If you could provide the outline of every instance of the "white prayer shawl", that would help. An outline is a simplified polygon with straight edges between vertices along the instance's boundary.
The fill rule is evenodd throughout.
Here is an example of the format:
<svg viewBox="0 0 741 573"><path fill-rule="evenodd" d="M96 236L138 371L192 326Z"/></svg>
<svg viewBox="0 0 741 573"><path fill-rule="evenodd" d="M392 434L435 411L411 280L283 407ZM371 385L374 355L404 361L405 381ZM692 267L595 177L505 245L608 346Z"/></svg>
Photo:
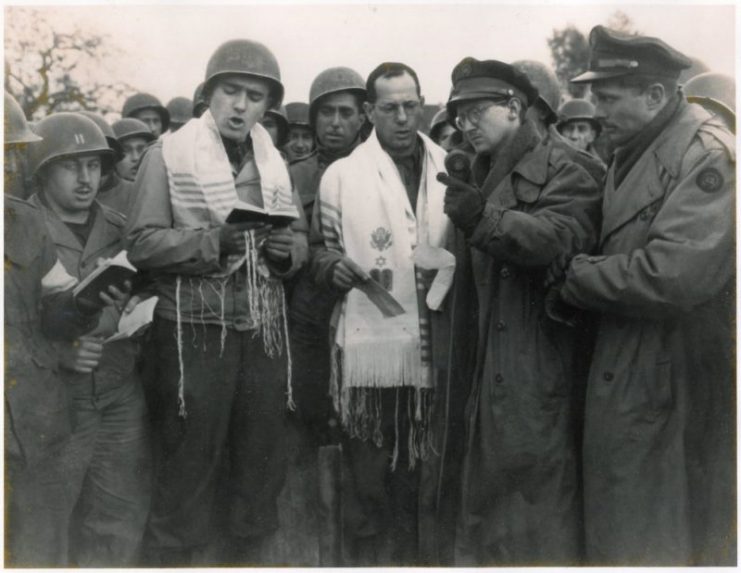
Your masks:
<svg viewBox="0 0 741 573"><path fill-rule="evenodd" d="M175 228L204 228L222 225L238 199L234 176L219 131L211 112L207 110L201 117L188 122L176 132L162 141L163 158L167 169L174 223ZM263 204L258 207L291 206L293 202L290 178L282 157L273 144L269 134L260 123L256 123L250 131L255 162L259 173ZM230 274L240 267L245 257L230 257L225 275Z"/></svg>
<svg viewBox="0 0 741 573"><path fill-rule="evenodd" d="M349 156L332 164L323 176L320 187L320 203L322 230L327 247L345 254L370 275L373 269L392 271L391 295L404 307L405 313L395 318L385 318L361 290L352 289L335 308L333 322L336 326L331 391L344 422L350 424L349 388L369 388L412 387L418 390L432 388L430 363L422 360L418 288L412 254L417 245L443 246L450 222L443 210L445 187L435 179L438 172L444 171L444 151L423 134L419 134L424 144L424 156L416 212L411 204L397 168L392 159L382 148L374 130L368 139ZM340 366L341 377L335 369ZM342 389L337 388L341 378Z"/></svg>
<svg viewBox="0 0 741 573"><path fill-rule="evenodd" d="M239 200L237 190L242 172L235 179L219 130L211 113L208 109L200 118L190 120L180 129L162 140L162 153L167 172L174 227L194 229L212 228L224 224L235 203ZM247 232L245 236L248 252L244 255L229 255L225 270L201 279L217 280L223 293L228 277L244 266L247 276L250 317L262 335L266 353L271 357L282 352L281 329L287 342L287 323L284 292L281 281L271 277L254 241L253 232ZM291 182L285 163L263 126L256 122L250 132L255 163L259 174L262 204L256 206L271 208L293 206ZM176 278L176 303L178 307L178 349L182 353L182 341L179 304L181 277ZM180 354L181 374L179 389L180 415L185 416L183 360ZM292 408L290 351L286 342L288 357L288 404ZM222 327L222 353L226 331L225 323Z"/></svg>

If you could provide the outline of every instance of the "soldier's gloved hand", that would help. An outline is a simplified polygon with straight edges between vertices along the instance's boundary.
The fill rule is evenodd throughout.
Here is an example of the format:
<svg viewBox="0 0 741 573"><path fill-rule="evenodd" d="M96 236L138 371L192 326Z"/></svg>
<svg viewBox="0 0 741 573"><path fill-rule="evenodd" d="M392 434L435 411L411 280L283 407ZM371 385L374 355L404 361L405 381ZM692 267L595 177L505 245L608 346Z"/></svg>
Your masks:
<svg viewBox="0 0 741 573"><path fill-rule="evenodd" d="M578 319L578 310L564 302L560 295L562 282L560 286L552 287L547 291L544 301L544 307L546 315L552 320L571 327L576 326Z"/></svg>
<svg viewBox="0 0 741 573"><path fill-rule="evenodd" d="M290 258L294 241L293 232L289 226L272 228L264 243L265 253L270 260L277 262L284 262Z"/></svg>
<svg viewBox="0 0 741 573"><path fill-rule="evenodd" d="M347 257L343 257L334 266L332 278L332 283L334 287L342 291L348 291L369 278L368 274L352 260Z"/></svg>
<svg viewBox="0 0 741 573"><path fill-rule="evenodd" d="M477 187L454 178L445 173L438 173L437 180L447 186L444 202L444 211L455 225L469 236L482 218L485 202L483 196Z"/></svg>
<svg viewBox="0 0 741 573"><path fill-rule="evenodd" d="M219 231L219 240L220 250L222 254L244 254L246 250L246 244L244 235L246 231L254 230L255 242L259 246L266 240L271 228L263 223L237 223L233 224L227 223L222 225Z"/></svg>
<svg viewBox="0 0 741 573"><path fill-rule="evenodd" d="M103 344L101 339L95 336L86 335L81 337L68 345L65 348L61 353L60 359L62 367L80 373L90 373L97 367L102 357L103 351Z"/></svg>
<svg viewBox="0 0 741 573"><path fill-rule="evenodd" d="M561 253L553 260L546 272L546 276L544 286L548 288L561 284L565 279L569 266L574 255L569 253Z"/></svg>

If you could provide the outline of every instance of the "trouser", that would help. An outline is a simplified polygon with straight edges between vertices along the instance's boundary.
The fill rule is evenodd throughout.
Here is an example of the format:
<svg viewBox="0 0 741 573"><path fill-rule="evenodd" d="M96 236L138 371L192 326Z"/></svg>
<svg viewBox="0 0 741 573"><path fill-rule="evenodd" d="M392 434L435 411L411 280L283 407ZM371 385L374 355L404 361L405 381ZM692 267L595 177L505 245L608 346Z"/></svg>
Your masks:
<svg viewBox="0 0 741 573"><path fill-rule="evenodd" d="M348 547L348 565L415 565L418 560L418 506L420 463L416 464L414 469L410 469L406 439L409 429L409 423L406 414L413 390L405 388L399 391L400 402L398 419L399 453L395 471L391 467L396 437L396 389L381 390L381 430L384 440L379 448L371 441L345 437L342 446L346 474L343 501L345 540Z"/></svg>
<svg viewBox="0 0 741 573"><path fill-rule="evenodd" d="M150 502L151 488L151 454L149 428L143 391L139 379L133 374L120 385L96 395L87 384L77 384L72 387L75 426L72 436L63 453L62 466L70 513L70 550L72 563L82 567L99 566L131 566L137 563Z"/></svg>
<svg viewBox="0 0 741 573"><path fill-rule="evenodd" d="M21 462L6 455L5 462L5 504L6 508L5 531L5 567L66 567L68 556L67 520L68 511L59 453L50 452L43 460L32 466L26 466Z"/></svg>
<svg viewBox="0 0 741 573"><path fill-rule="evenodd" d="M328 326L310 322L292 317L290 331L294 379L294 396L297 408L296 415L302 427L317 444L337 443L339 431L331 399L329 395L330 363L330 350Z"/></svg>
<svg viewBox="0 0 741 573"><path fill-rule="evenodd" d="M147 557L160 565L188 563L188 554L210 543L213 530L212 512L217 483L223 483L228 497L227 535L254 540L278 529L278 519L276 501L284 482L286 468L284 446L286 390L286 354L284 349L279 357L269 358L265 352L261 335L229 329L222 344L222 327L213 325L183 325L179 354L176 322L155 318L151 341L157 361L148 384L147 395L153 422L155 475L152 505L145 538ZM179 412L178 394L180 377L179 355L183 365L184 417ZM225 465L229 475L221 482L219 472ZM222 465L223 454L229 455Z"/></svg>

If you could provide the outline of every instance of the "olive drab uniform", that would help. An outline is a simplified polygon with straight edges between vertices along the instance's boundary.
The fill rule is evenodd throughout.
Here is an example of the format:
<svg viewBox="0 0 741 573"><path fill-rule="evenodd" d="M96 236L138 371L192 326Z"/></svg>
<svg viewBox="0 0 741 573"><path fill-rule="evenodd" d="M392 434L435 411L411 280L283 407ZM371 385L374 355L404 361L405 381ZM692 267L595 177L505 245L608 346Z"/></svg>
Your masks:
<svg viewBox="0 0 741 573"><path fill-rule="evenodd" d="M680 103L672 118L618 184L613 164L608 174L603 205L603 222L598 256L579 255L573 259L560 295L567 303L602 314L587 390L584 454L584 486L587 559L601 565L735 564L735 514L734 373L733 369L735 148L733 138L725 128L697 105Z"/></svg>
<svg viewBox="0 0 741 573"><path fill-rule="evenodd" d="M150 502L151 459L149 429L143 391L136 367L138 344L130 339L106 344L101 360L92 374L78 373L63 369L60 376L70 390L73 419L72 435L63 452L62 468L70 505L72 537L77 541L71 547L72 561L79 566L132 566L136 564ZM85 242L59 218L40 195L34 195L30 200L42 213L48 234L55 246L57 255L67 272L81 280L95 269L99 258L113 257L121 251L125 218L119 213L94 201L89 212L89 234ZM120 314L112 308L102 312L101 324L106 324L100 336L109 336L115 333Z"/></svg>
<svg viewBox="0 0 741 573"><path fill-rule="evenodd" d="M478 156L472 174L487 200L483 217L470 237L473 277L478 297L479 335L475 376L467 410L467 438L460 526L456 538L458 564L573 564L580 557L580 502L574 424L574 331L547 319L544 312L545 270L557 253L589 251L596 242L600 189L595 180L564 151L550 144L543 146L533 124L525 122L510 145L514 167L499 179L490 175L487 156Z"/></svg>
<svg viewBox="0 0 741 573"><path fill-rule="evenodd" d="M71 302L71 288L76 282L58 262L38 211L26 202L5 197L4 257L5 261L5 499L6 510L5 533L5 564L9 566L38 567L65 566L67 562L66 502L60 455L69 438L72 423L66 387L59 378L56 351L41 330L56 337L71 339L94 326L95 320L77 314Z"/></svg>

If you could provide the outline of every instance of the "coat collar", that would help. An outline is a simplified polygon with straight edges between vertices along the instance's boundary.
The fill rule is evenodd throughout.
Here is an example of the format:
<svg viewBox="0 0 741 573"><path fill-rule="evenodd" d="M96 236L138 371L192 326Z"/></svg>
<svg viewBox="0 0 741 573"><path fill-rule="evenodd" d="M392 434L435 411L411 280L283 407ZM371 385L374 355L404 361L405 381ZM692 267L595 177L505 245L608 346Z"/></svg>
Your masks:
<svg viewBox="0 0 741 573"><path fill-rule="evenodd" d="M678 109L673 120L656 138L634 165L616 189L614 185L614 163L609 170L604 195L604 215L601 244L604 244L608 237L614 233L639 213L664 196L667 186L660 175L662 171L668 174L672 180L676 180L680 174L682 162L687 151L700 126L712 117L699 106L682 103Z"/></svg>
<svg viewBox="0 0 741 573"><path fill-rule="evenodd" d="M31 197L30 202L37 206L43 214L48 234L55 246L71 250L80 254L80 262L84 262L90 258L98 255L101 250L120 240L120 228L108 222L104 208L95 200L91 207L91 216L95 217L93 225L87 243L83 247L75 235L51 208L44 203L38 194Z"/></svg>

